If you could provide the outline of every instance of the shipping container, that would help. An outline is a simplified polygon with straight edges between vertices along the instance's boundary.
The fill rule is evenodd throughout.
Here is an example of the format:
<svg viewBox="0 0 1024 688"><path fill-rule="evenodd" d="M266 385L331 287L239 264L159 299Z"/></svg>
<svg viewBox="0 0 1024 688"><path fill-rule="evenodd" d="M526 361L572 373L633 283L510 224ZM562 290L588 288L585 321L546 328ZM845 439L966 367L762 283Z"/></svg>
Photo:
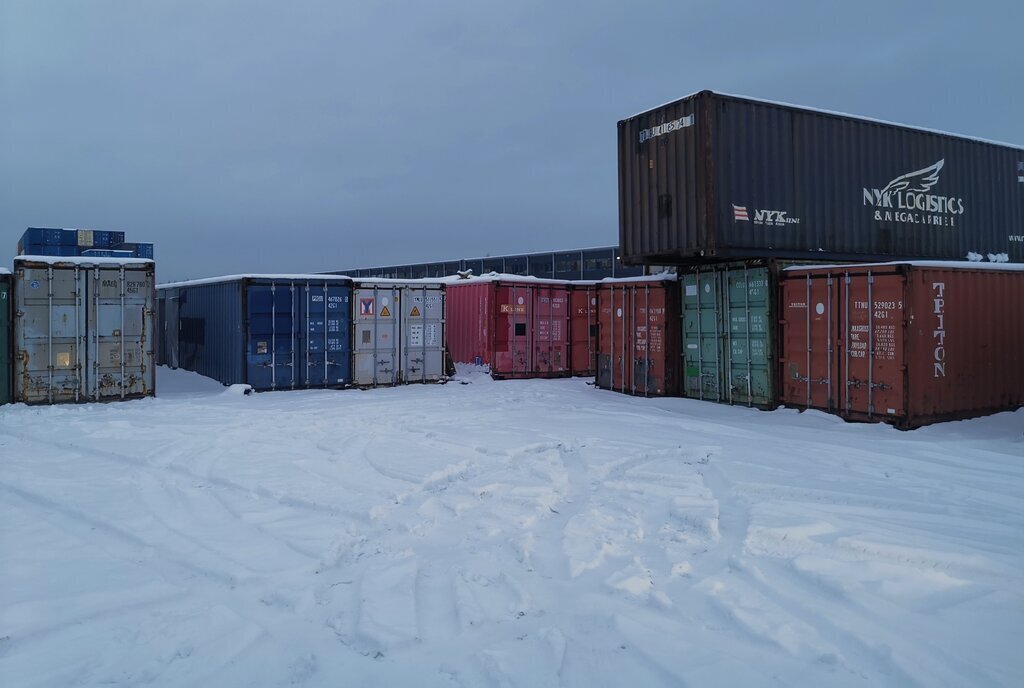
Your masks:
<svg viewBox="0 0 1024 688"><path fill-rule="evenodd" d="M524 279L504 275L496 278L476 278L449 282L447 286L447 346L455 363L487 366L495 379L514 378L562 377L571 375L569 352L569 284L564 282Z"/></svg>
<svg viewBox="0 0 1024 688"><path fill-rule="evenodd" d="M161 359L166 365L196 372L226 384L248 384L256 391L313 388L340 388L351 384L351 280L345 277L314 275L235 275L161 285L158 290L163 302L163 330Z"/></svg>
<svg viewBox="0 0 1024 688"><path fill-rule="evenodd" d="M12 385L12 346L13 338L12 305L13 299L12 288L12 277L10 271L0 267L0 405L11 402L13 390Z"/></svg>
<svg viewBox="0 0 1024 688"><path fill-rule="evenodd" d="M677 396L679 392L680 342L680 304L678 283L674 275L601 281L598 288L599 326L598 368L596 382L598 387L640 396Z"/></svg>
<svg viewBox="0 0 1024 688"><path fill-rule="evenodd" d="M697 260L760 257L824 260L882 260L895 258L966 259L970 252L983 256L1007 254L1010 261L1024 261L1024 148L832 113L704 91L618 122L620 246L624 262L681 264Z"/></svg>
<svg viewBox="0 0 1024 688"><path fill-rule="evenodd" d="M696 265L681 270L679 277L682 293L682 397L768 409L778 406L777 379L779 272L786 264L770 260L749 260L729 263Z"/></svg>
<svg viewBox="0 0 1024 688"><path fill-rule="evenodd" d="M791 406L824 410L852 420L888 422L905 429L944 420L970 417L1019 408L1024 402L1024 368L1020 354L1024 347L1024 265L921 262L786 269L782 283L782 401Z"/></svg>
<svg viewBox="0 0 1024 688"><path fill-rule="evenodd" d="M597 369L598 329L598 304L597 283L572 282L570 294L570 354L572 375L576 376L595 377Z"/></svg>
<svg viewBox="0 0 1024 688"><path fill-rule="evenodd" d="M415 383L438 382L445 378L444 351L445 307L445 289L442 283L429 281L357 280L354 284L353 310L354 332L353 355L353 383L362 387Z"/></svg>
<svg viewBox="0 0 1024 688"><path fill-rule="evenodd" d="M30 227L25 230L19 242L19 247L25 250L30 246L58 246L62 245L63 241L64 230L59 228L36 228ZM72 241L71 245L75 245Z"/></svg>
<svg viewBox="0 0 1024 688"><path fill-rule="evenodd" d="M155 395L154 324L155 314L154 263L133 259L20 257L15 259L14 282L14 390L15 400L31 404L48 403L121 400Z"/></svg>
<svg viewBox="0 0 1024 688"><path fill-rule="evenodd" d="M122 242L112 244L116 250L122 250L127 251L136 257L154 259L153 243Z"/></svg>

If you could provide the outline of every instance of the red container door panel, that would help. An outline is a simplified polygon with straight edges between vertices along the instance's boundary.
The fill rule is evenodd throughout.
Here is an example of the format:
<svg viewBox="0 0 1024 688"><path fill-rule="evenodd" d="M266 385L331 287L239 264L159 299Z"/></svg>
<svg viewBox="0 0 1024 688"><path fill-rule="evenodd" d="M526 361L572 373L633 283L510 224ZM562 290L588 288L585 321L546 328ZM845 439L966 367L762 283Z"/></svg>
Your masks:
<svg viewBox="0 0 1024 688"><path fill-rule="evenodd" d="M532 289L535 297L533 312L533 343L534 369L539 376L557 376L566 374L569 370L568 365L568 291L565 287L539 286Z"/></svg>
<svg viewBox="0 0 1024 688"><path fill-rule="evenodd" d="M842 277L840 286L843 302L843 350L841 376L846 393L843 405L843 413L860 418L872 418L878 416L901 417L905 415L904 317L905 305L905 283L902 275L865 273Z"/></svg>
<svg viewBox="0 0 1024 688"><path fill-rule="evenodd" d="M826 410L835 410L842 391L836 385L836 368L837 352L835 347L841 313L837 308L835 285L841 278L826 274L806 274L797 279L787 279L782 284L783 341L782 380L781 393L784 403Z"/></svg>
<svg viewBox="0 0 1024 688"><path fill-rule="evenodd" d="M530 377L535 373L531 358L532 338L531 318L533 294L533 289L530 285L510 283L501 283L497 285L493 306L495 323L494 332L494 358L495 362L492 372L499 377Z"/></svg>
<svg viewBox="0 0 1024 688"><path fill-rule="evenodd" d="M596 288L574 288L571 293L570 322L571 341L570 348L572 374L578 376L594 376L596 372L598 316Z"/></svg>
<svg viewBox="0 0 1024 688"><path fill-rule="evenodd" d="M599 324L598 386L640 396L678 395L678 384L680 345L679 300L675 283L643 282L620 285L602 285L598 291Z"/></svg>
<svg viewBox="0 0 1024 688"><path fill-rule="evenodd" d="M493 332L492 318L489 311L489 306L493 298L492 285L484 283L477 284L451 285L446 289L446 318L445 335L450 353L455 363L493 366L493 343L491 339Z"/></svg>

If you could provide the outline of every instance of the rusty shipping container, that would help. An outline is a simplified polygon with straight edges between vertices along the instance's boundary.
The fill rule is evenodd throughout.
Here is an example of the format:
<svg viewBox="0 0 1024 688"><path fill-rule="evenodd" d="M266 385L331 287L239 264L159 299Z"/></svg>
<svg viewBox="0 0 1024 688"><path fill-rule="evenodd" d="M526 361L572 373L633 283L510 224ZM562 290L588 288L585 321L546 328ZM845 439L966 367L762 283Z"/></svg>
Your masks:
<svg viewBox="0 0 1024 688"><path fill-rule="evenodd" d="M489 368L492 376L498 379L511 378L561 377L571 375L569 352L569 310L570 288L567 282L535 280L519 280L503 277L494 279L483 278L449 282L446 289L447 317L445 332L448 349L455 363L483 365Z"/></svg>
<svg viewBox="0 0 1024 688"><path fill-rule="evenodd" d="M14 400L31 404L121 400L155 395L155 269L153 261L138 259L51 257L17 257L14 262L15 315L14 320Z"/></svg>
<svg viewBox="0 0 1024 688"><path fill-rule="evenodd" d="M1024 261L1024 148L804 108L703 91L618 122L620 249L624 263L679 264L703 260L769 257L809 260L966 259L971 252L984 256L1006 254L1011 262Z"/></svg>
<svg viewBox="0 0 1024 688"><path fill-rule="evenodd" d="M599 337L597 387L640 396L678 396L681 355L679 288L674 276L654 276L656 277L601 281L598 289Z"/></svg>
<svg viewBox="0 0 1024 688"><path fill-rule="evenodd" d="M12 399L12 363L11 359L13 338L11 273L4 268L0 268L0 405L10 403Z"/></svg>
<svg viewBox="0 0 1024 688"><path fill-rule="evenodd" d="M572 283L570 294L570 324L571 344L570 348L571 370L573 376L595 377L597 369L598 329L598 303L597 284L581 281Z"/></svg>
<svg viewBox="0 0 1024 688"><path fill-rule="evenodd" d="M781 371L782 401L789 406L820 409L858 421L883 421L908 429L943 420L971 417L1018 408L1024 403L1024 366L1020 354L1024 346L1024 265L915 262L848 266L786 269L782 282L782 342Z"/></svg>

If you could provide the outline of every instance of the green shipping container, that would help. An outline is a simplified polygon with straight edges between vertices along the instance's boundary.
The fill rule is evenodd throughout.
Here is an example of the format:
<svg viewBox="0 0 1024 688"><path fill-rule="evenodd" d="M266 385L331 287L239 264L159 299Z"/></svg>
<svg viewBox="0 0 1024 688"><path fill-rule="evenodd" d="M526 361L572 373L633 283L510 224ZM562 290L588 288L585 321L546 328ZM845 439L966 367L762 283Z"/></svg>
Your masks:
<svg viewBox="0 0 1024 688"><path fill-rule="evenodd" d="M11 274L0 268L0 404L10 403L12 399L12 315Z"/></svg>
<svg viewBox="0 0 1024 688"><path fill-rule="evenodd" d="M777 407L777 319L775 314L778 289L778 265L764 261L741 262L693 267L680 274L683 303L683 397L769 409Z"/></svg>

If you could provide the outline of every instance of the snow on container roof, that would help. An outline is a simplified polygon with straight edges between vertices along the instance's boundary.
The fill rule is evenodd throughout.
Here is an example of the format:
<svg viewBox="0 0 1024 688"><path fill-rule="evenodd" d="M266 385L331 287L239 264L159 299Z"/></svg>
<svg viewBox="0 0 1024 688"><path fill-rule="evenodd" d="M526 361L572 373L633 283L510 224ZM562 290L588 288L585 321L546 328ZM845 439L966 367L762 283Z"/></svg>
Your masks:
<svg viewBox="0 0 1024 688"><path fill-rule="evenodd" d="M756 103L817 113L830 116L867 122L939 135L971 140L977 142L1024 150L1024 146L980 137L956 133L930 128L911 125L836 111L778 101L722 92L721 91L703 90L665 102L658 106L643 110L621 120L626 121L677 103L682 102L704 93Z"/></svg>
<svg viewBox="0 0 1024 688"><path fill-rule="evenodd" d="M259 279L302 282L306 281L315 282L329 281L334 282L351 282L351 278L347 276L316 274L307 273L303 274L270 274L246 273L172 282L157 285L158 289L201 285L237 281L245 279Z"/></svg>
<svg viewBox="0 0 1024 688"><path fill-rule="evenodd" d="M784 272L801 271L810 271L826 269L832 269L839 270L873 268L909 265L909 266L944 269L990 270L997 271L1024 271L1024 263L1000 263L973 261L943 261L921 260L903 260L890 262L872 263L834 264L824 264L793 266L784 268Z"/></svg>
<svg viewBox="0 0 1024 688"><path fill-rule="evenodd" d="M355 284L366 286L380 285L391 286L412 286L416 285L431 286L441 286L445 284L445 278L412 278L408 279L394 278L356 278L351 278Z"/></svg>
<svg viewBox="0 0 1024 688"><path fill-rule="evenodd" d="M8 275L12 274L10 270L6 268L0 267L0 275Z"/></svg>
<svg viewBox="0 0 1024 688"><path fill-rule="evenodd" d="M49 265L72 265L82 267L91 266L132 265L153 264L155 260L140 258L121 258L113 257L79 256L21 255L14 258L15 264L22 263L41 263Z"/></svg>
<svg viewBox="0 0 1024 688"><path fill-rule="evenodd" d="M476 275L465 278L456 276L447 276L439 279L437 281L450 285L475 284L497 282L514 282L527 284L536 284L567 285L572 283L571 281L503 273L492 272L480 275Z"/></svg>

